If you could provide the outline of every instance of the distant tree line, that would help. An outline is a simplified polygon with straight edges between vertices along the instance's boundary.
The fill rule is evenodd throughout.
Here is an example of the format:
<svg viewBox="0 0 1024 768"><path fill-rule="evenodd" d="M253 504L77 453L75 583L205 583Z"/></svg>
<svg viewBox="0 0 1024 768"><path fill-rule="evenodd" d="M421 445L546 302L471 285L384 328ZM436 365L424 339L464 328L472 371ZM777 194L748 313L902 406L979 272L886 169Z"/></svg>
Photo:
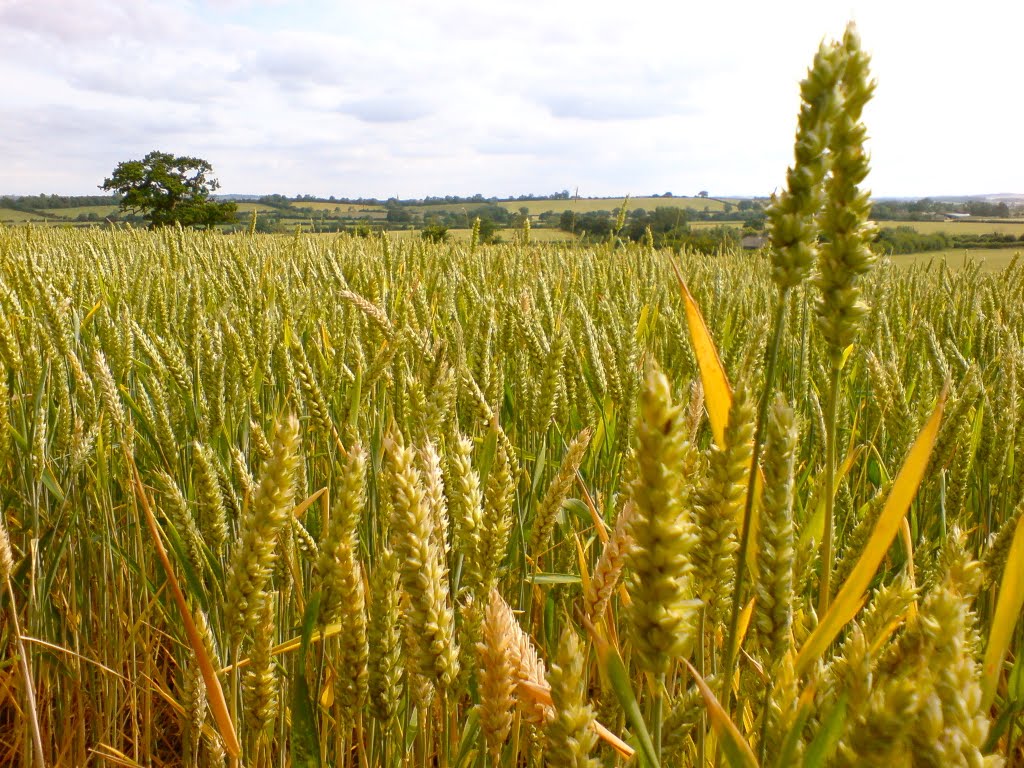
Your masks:
<svg viewBox="0 0 1024 768"><path fill-rule="evenodd" d="M614 234L625 240L642 241L650 235L656 247L670 247L678 250L684 246L701 252L712 253L723 247L738 245L745 232L757 232L763 229L765 216L762 205L754 201L742 201L748 204L740 211L699 211L693 208L658 206L652 212L639 207L627 212L620 231L616 232L619 212L599 211L579 213L568 210L558 216L558 228L594 240L603 240ZM742 221L742 228L723 224L717 227L692 229L689 222L698 221L737 222Z"/></svg>
<svg viewBox="0 0 1024 768"><path fill-rule="evenodd" d="M401 201L414 204L420 203L425 204L462 204L495 203L501 201L513 201L520 202L554 200L565 200L570 199L570 194L567 189L547 195L538 195L529 193L515 197L502 198L496 197L485 197L479 193L468 197L452 196L428 196L420 200Z"/></svg>
<svg viewBox="0 0 1024 768"><path fill-rule="evenodd" d="M486 203L461 210L424 211L419 208L389 200L386 206L386 220L389 228L440 227L446 229L467 229L472 227L475 219L481 220L480 242L488 242L496 231L501 228L522 226L523 219L529 215L528 207L523 206L517 211L511 211L504 207L495 203Z"/></svg>
<svg viewBox="0 0 1024 768"><path fill-rule="evenodd" d="M904 254L955 249L989 248L1012 247L1024 242L1024 234L1019 237L1012 234L988 233L950 233L944 232L920 233L911 226L899 226L881 229L875 242L875 249L881 252L892 254Z"/></svg>
<svg viewBox="0 0 1024 768"><path fill-rule="evenodd" d="M423 198L410 198L402 199L395 197L384 199L372 198L326 197L303 194L291 198L278 194L266 195L257 199L258 202L275 207L302 207L302 203L335 203L339 205L376 206L463 205L478 205L512 201L520 202L570 199L570 194L567 189L546 195L540 195L529 193L515 197L501 198L493 196L487 197L479 193L469 196L448 195L444 196L427 196Z"/></svg>
<svg viewBox="0 0 1024 768"><path fill-rule="evenodd" d="M0 197L0 207L31 213L38 213L40 209L50 209L95 206L120 205L121 195L109 195L69 196L50 194L40 194L28 196L8 196Z"/></svg>
<svg viewBox="0 0 1024 768"><path fill-rule="evenodd" d="M938 215L952 213L968 214L974 217L991 218L1009 218L1012 212L1008 204L1004 202L995 203L977 200L955 203L935 200L930 198L923 198L916 201L895 201L889 200L876 202L872 206L871 218L877 221L899 220L906 221L932 220Z"/></svg>
<svg viewBox="0 0 1024 768"><path fill-rule="evenodd" d="M624 240L639 242L651 239L655 247L672 249L677 251L684 248L704 253L715 253L721 249L738 246L745 231L755 231L754 216L744 229L724 225L695 229L690 227L690 220L704 220L702 213L676 207L659 206L650 212L639 208L628 212L622 223L621 229L616 231L619 221L619 212L600 211L580 213L565 211L559 215L558 228L593 241L605 240L614 235Z"/></svg>

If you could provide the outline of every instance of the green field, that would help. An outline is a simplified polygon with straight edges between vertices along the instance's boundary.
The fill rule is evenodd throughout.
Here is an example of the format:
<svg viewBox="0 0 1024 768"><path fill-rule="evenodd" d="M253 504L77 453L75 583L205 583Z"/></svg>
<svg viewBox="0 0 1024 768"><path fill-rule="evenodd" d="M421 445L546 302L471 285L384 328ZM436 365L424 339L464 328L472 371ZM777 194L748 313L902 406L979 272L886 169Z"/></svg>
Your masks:
<svg viewBox="0 0 1024 768"><path fill-rule="evenodd" d="M533 228L530 232L530 243L556 243L569 242L575 240L576 236L568 232L557 229L542 228ZM522 230L517 228L506 228L496 230L496 235L505 243L515 243L521 236ZM472 229L466 228L450 228L448 233L451 240L460 243L467 243L471 241ZM421 237L421 230L410 229L389 232L389 236L399 240L417 239Z"/></svg>
<svg viewBox="0 0 1024 768"><path fill-rule="evenodd" d="M942 250L913 254L904 254L891 256L893 263L902 266L917 264L926 264L930 262L944 263L954 270L961 269L973 262L978 262L981 266L982 271L989 273L997 273L1002 271L1014 260L1015 256L1024 252L1024 246L1018 248Z"/></svg>
<svg viewBox="0 0 1024 768"><path fill-rule="evenodd" d="M740 220L734 221L694 221L688 222L688 226L692 229L713 229L718 227L722 227L740 229L744 228L744 222Z"/></svg>
<svg viewBox="0 0 1024 768"><path fill-rule="evenodd" d="M279 209L262 203L248 202L238 202L237 206L239 213L249 213L256 211L259 213L277 212Z"/></svg>
<svg viewBox="0 0 1024 768"><path fill-rule="evenodd" d="M961 234L984 234L988 233L1011 234L1018 236L1024 235L1024 218L1011 219L978 221L963 220L945 221L911 222L887 221L878 223L882 227L893 228L903 226L908 226L922 233L927 234L942 232L952 235Z"/></svg>
<svg viewBox="0 0 1024 768"><path fill-rule="evenodd" d="M66 208L55 208L43 209L44 212L63 219L74 219L80 215L94 213L101 219L112 214L119 212L119 206L113 205L107 205L105 206L82 206Z"/></svg>
<svg viewBox="0 0 1024 768"><path fill-rule="evenodd" d="M322 214L327 214L329 220L357 221L363 219L378 221L385 219L387 215L386 211L382 209L360 209L352 212L342 211L336 213L332 210L322 209L311 212L302 211L299 207L291 208L278 208L266 207L260 211L284 219L308 222L312 218L319 221Z"/></svg>
<svg viewBox="0 0 1024 768"><path fill-rule="evenodd" d="M524 201L501 201L496 204L512 212L517 212L524 207L528 209L530 216L548 212L560 213L566 210L582 213L601 211L617 211L623 205L623 198L572 198L568 199ZM691 207L702 212L706 208L710 211L720 211L724 209L724 202L708 198L673 197L669 198L638 197L628 199L627 204L629 210L639 209L652 210L659 206L686 208ZM457 204L440 204L418 205L414 208L424 212L439 211L465 212L489 203L459 203Z"/></svg>
<svg viewBox="0 0 1024 768"><path fill-rule="evenodd" d="M318 211L324 211L344 217L349 217L358 218L365 214L376 213L386 213L384 205L372 205L354 204L335 202L318 202L294 201L293 204L296 208L307 208Z"/></svg>
<svg viewBox="0 0 1024 768"><path fill-rule="evenodd" d="M46 218L39 215L11 209L4 208L0 208L0 222L5 223L23 223L31 221L34 222L45 222Z"/></svg>

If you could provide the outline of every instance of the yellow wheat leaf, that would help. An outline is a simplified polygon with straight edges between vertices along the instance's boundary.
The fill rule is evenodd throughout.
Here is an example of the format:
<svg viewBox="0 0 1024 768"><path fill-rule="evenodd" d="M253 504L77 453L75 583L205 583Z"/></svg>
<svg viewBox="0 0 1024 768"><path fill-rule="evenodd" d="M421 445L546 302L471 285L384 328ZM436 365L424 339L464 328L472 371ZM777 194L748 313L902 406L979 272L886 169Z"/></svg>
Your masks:
<svg viewBox="0 0 1024 768"><path fill-rule="evenodd" d="M102 300L96 302L96 303L87 314L85 318L81 322L79 328L80 330L85 329L84 328L101 307L103 304Z"/></svg>
<svg viewBox="0 0 1024 768"><path fill-rule="evenodd" d="M673 261L673 266L676 270L684 300L686 318L694 353L697 360L705 395L705 403L714 439L718 446L724 446L724 435L732 402L732 390L714 342L707 328L699 308L690 293Z"/></svg>
<svg viewBox="0 0 1024 768"><path fill-rule="evenodd" d="M293 509L293 516L300 519L307 509L318 499L327 492L328 488L326 486L321 488L308 497Z"/></svg>
<svg viewBox="0 0 1024 768"><path fill-rule="evenodd" d="M689 661L683 659L704 700L711 724L729 764L735 768L757 768L758 762L751 748L702 677Z"/></svg>
<svg viewBox="0 0 1024 768"><path fill-rule="evenodd" d="M634 749L595 719L591 721L591 726L597 735L610 746L625 760L630 760L635 753ZM519 692L524 693L536 703L546 707L554 708L554 702L549 687L526 680L519 680L517 684Z"/></svg>
<svg viewBox="0 0 1024 768"><path fill-rule="evenodd" d="M584 594L588 594L590 590L590 576L586 561L587 559L583 546L578 535L574 535L574 539L577 551L580 573L582 589Z"/></svg>
<svg viewBox="0 0 1024 768"><path fill-rule="evenodd" d="M851 343L843 351L840 363L840 371L844 368L855 347L855 345Z"/></svg>
<svg viewBox="0 0 1024 768"><path fill-rule="evenodd" d="M208 701L226 750L231 757L238 758L241 754L241 746L236 733L222 688L212 661L207 653L201 636L196 626L163 544L158 527L132 456L126 452L126 458L133 471L135 489L145 516L146 523L152 536L158 557L163 566L173 598L178 607L185 632L194 653L204 681Z"/></svg>
<svg viewBox="0 0 1024 768"><path fill-rule="evenodd" d="M738 639L737 646L742 647L753 613L756 601L756 597L752 597L742 611L738 620L737 633Z"/></svg>
<svg viewBox="0 0 1024 768"><path fill-rule="evenodd" d="M642 307L635 334L635 338L639 341L643 340L646 334L648 325L648 320L650 309L650 304L648 303Z"/></svg>
<svg viewBox="0 0 1024 768"><path fill-rule="evenodd" d="M913 550L912 534L910 528L909 522L905 516L901 520L899 532L907 557L907 572L911 589L916 589L916 579ZM916 618L917 614L916 600L910 603L909 610L909 614L912 619Z"/></svg>
<svg viewBox="0 0 1024 768"><path fill-rule="evenodd" d="M671 263L679 283L684 301L686 318L692 346L697 360L704 392L705 404L714 440L719 447L724 447L724 436L733 399L732 390L716 347L699 309L688 288L674 259ZM757 550L757 536L759 517L759 503L763 488L763 474L759 466L751 468L756 470L754 490L754 501L750 522L751 528L746 560L750 573L755 573ZM737 529L741 536L744 529L744 508L738 510Z"/></svg>
<svg viewBox="0 0 1024 768"><path fill-rule="evenodd" d="M852 620L866 600L866 592L881 562L896 536L903 519L922 481L940 425L946 397L944 389L933 413L913 444L894 482L892 489L864 550L846 581L816 628L800 650L795 663L797 675L802 674L823 654L844 626ZM824 563L823 567L832 567L832 563Z"/></svg>
<svg viewBox="0 0 1024 768"><path fill-rule="evenodd" d="M328 668L325 672L325 681L322 687L319 703L322 708L329 709L333 704L335 700L334 688L335 680L335 676Z"/></svg>
<svg viewBox="0 0 1024 768"><path fill-rule="evenodd" d="M1016 624L1020 617L1024 601L1024 516L1018 521L1005 566L998 595L996 607L983 662L983 709L987 710L994 701L1003 662Z"/></svg>

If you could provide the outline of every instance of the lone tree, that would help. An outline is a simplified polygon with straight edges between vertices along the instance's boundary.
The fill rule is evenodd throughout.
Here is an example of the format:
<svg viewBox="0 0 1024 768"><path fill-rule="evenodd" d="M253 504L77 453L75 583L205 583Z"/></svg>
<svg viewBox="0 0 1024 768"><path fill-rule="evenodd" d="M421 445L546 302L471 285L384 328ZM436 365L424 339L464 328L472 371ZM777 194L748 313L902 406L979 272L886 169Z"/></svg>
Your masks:
<svg viewBox="0 0 1024 768"><path fill-rule="evenodd" d="M209 199L210 193L219 188L219 181L209 176L213 169L209 162L203 159L152 151L141 160L132 160L119 163L110 177L104 180L101 189L118 192L122 195L121 210L144 213L154 228L177 223L183 226L211 226L235 221L238 206L232 202L218 202Z"/></svg>

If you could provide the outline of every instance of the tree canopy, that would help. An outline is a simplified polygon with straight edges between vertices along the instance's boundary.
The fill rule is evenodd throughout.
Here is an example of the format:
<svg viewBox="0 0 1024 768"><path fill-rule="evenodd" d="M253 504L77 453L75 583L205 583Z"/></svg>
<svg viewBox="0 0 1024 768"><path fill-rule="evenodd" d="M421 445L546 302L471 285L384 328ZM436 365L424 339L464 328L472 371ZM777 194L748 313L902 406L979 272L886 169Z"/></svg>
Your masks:
<svg viewBox="0 0 1024 768"><path fill-rule="evenodd" d="M213 169L208 161L198 158L153 151L140 160L131 160L119 163L100 188L109 191L116 191L123 196L120 204L122 210L144 213L154 227L176 224L184 226L211 226L235 221L237 207L235 203L209 200L209 195L221 185L212 175Z"/></svg>

